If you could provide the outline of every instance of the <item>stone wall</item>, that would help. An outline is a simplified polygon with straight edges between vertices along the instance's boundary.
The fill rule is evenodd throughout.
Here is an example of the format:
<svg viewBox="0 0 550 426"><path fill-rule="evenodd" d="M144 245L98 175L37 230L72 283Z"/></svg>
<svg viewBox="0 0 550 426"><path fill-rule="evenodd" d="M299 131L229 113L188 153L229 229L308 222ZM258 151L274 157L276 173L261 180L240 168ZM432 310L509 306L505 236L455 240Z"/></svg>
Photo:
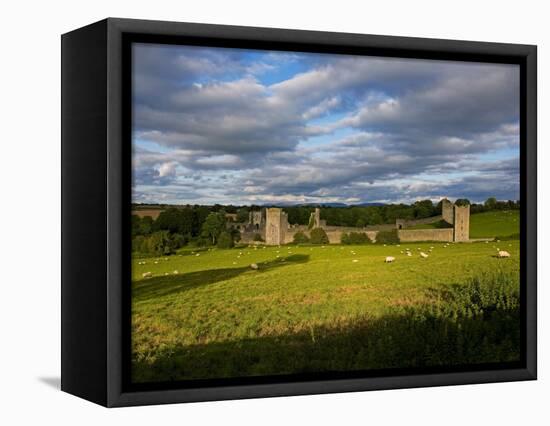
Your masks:
<svg viewBox="0 0 550 426"><path fill-rule="evenodd" d="M398 230L398 236L401 242L431 241L436 241L453 242L453 228L447 228L445 229L429 229L407 230Z"/></svg>
<svg viewBox="0 0 550 426"><path fill-rule="evenodd" d="M330 244L337 244L341 243L341 237L343 233L356 232L366 233L371 240L375 240L377 234L379 230L369 230L361 228L351 227L328 226L323 228L327 234ZM285 240L285 244L293 243L294 235L298 232L302 232L310 238L310 231L307 226L299 225L295 225L290 227L286 230ZM393 229L393 224L392 226L388 229Z"/></svg>

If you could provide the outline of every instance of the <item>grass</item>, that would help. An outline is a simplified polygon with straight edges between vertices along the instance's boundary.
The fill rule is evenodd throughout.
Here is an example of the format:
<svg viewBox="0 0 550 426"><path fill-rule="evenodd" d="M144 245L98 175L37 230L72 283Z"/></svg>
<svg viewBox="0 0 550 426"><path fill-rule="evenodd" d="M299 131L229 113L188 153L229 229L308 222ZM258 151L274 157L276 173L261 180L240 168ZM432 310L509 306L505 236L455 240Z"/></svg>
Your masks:
<svg viewBox="0 0 550 426"><path fill-rule="evenodd" d="M519 234L520 225L519 210L511 210L509 211L494 211L475 214L470 216L470 238L478 238L499 237L504 238L510 236L514 236L516 239Z"/></svg>
<svg viewBox="0 0 550 426"><path fill-rule="evenodd" d="M395 245L327 246L294 246L194 251L187 249L174 256L134 260L132 291L132 328L133 380L138 382L260 375L450 364L509 361L519 357L517 298L519 275L519 241L495 243L450 244L447 248L441 243L420 243ZM512 258L498 260L495 256L497 248L508 250ZM434 247L427 260L420 258L418 249L427 252ZM409 247L415 254L410 258L400 252ZM385 256L397 257L394 263L384 264ZM143 272L152 272L154 278L142 279ZM257 272L248 266L252 263L259 264Z"/></svg>
<svg viewBox="0 0 550 426"><path fill-rule="evenodd" d="M470 238L485 238L514 239L519 239L519 210L511 210L509 211L495 211L473 214L470 217ZM435 223L417 225L410 227L405 229L430 229L450 227L443 220Z"/></svg>
<svg viewBox="0 0 550 426"><path fill-rule="evenodd" d="M452 225L450 225L446 222L442 220L436 222L425 224L420 224L405 228L406 229L435 229L452 228Z"/></svg>

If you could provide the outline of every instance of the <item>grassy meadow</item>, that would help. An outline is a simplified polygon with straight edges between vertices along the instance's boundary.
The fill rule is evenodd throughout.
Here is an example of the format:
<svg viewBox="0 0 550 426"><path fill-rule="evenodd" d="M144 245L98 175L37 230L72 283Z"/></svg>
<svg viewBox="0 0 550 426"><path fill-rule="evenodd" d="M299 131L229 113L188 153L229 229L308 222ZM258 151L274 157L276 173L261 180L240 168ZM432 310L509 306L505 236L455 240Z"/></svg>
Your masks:
<svg viewBox="0 0 550 426"><path fill-rule="evenodd" d="M519 239L520 225L520 219L519 210L511 210L507 211L493 211L480 213L471 215L470 220L470 238L485 238L489 237L506 238L512 238Z"/></svg>
<svg viewBox="0 0 550 426"><path fill-rule="evenodd" d="M502 211L492 211L473 214L470 217L470 238L496 238L519 239L520 219L519 210L504 210ZM413 226L407 229L429 229L451 227L442 221L426 224L421 224Z"/></svg>
<svg viewBox="0 0 550 426"><path fill-rule="evenodd" d="M483 243L408 243L387 246L372 244L357 246L330 245L322 246L238 247L231 249L182 249L172 257L134 258L132 292L132 377L134 382L143 382L372 369L514 361L519 359L519 240ZM472 238L482 234L509 235L514 234L499 224L487 225L484 214L472 215ZM496 257L497 249L509 251L511 257L503 260ZM395 263L384 263L385 256L395 256ZM420 250L430 254L425 260L419 256ZM152 278L141 278L144 272L152 272ZM404 252L407 247L414 253L409 257ZM258 271L250 267L251 263L258 264Z"/></svg>

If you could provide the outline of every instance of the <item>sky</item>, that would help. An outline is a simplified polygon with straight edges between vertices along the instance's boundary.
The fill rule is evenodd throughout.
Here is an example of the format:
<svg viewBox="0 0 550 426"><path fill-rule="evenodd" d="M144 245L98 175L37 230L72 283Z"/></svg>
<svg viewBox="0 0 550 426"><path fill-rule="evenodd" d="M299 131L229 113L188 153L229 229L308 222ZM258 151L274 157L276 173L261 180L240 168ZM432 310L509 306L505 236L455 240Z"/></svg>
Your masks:
<svg viewBox="0 0 550 426"><path fill-rule="evenodd" d="M133 109L132 127L133 163L132 198L135 203L259 205L297 203L410 203L421 199L466 198L478 203L493 196L500 200L519 200L519 66L512 65L391 58L150 44L134 44L133 49L132 95Z"/></svg>

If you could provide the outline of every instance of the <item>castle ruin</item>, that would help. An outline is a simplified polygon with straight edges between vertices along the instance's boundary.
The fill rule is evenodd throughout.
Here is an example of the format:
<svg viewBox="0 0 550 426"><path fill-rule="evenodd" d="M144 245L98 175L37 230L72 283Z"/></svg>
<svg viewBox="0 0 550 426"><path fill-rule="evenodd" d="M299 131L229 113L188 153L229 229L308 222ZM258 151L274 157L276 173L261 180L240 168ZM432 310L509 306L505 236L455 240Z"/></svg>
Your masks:
<svg viewBox="0 0 550 426"><path fill-rule="evenodd" d="M442 202L442 210L441 215L415 220L396 219L395 225L389 224L366 226L362 228L357 227L327 226L326 221L321 219L321 211L318 207L311 213L308 225L289 225L287 214L280 207L264 208L249 212L248 222L242 223L228 224L228 226L234 226L241 231L242 242L257 243L264 241L266 245L279 245L291 243L296 232L302 232L308 235L313 228L323 228L332 244L340 243L342 234L352 232L365 232L371 240L375 240L379 231L388 231L396 228L399 238L402 242L425 241L460 242L469 242L470 205L459 206L444 198ZM429 229L413 229L419 225L436 223L443 221L445 225Z"/></svg>
<svg viewBox="0 0 550 426"><path fill-rule="evenodd" d="M446 199L442 199L442 215L429 218L416 220L410 220L396 219L396 228L401 241L436 241L459 242L465 242L469 241L470 205L459 206ZM422 224L434 223L442 220L451 227L447 228L437 229L405 229L409 227Z"/></svg>

